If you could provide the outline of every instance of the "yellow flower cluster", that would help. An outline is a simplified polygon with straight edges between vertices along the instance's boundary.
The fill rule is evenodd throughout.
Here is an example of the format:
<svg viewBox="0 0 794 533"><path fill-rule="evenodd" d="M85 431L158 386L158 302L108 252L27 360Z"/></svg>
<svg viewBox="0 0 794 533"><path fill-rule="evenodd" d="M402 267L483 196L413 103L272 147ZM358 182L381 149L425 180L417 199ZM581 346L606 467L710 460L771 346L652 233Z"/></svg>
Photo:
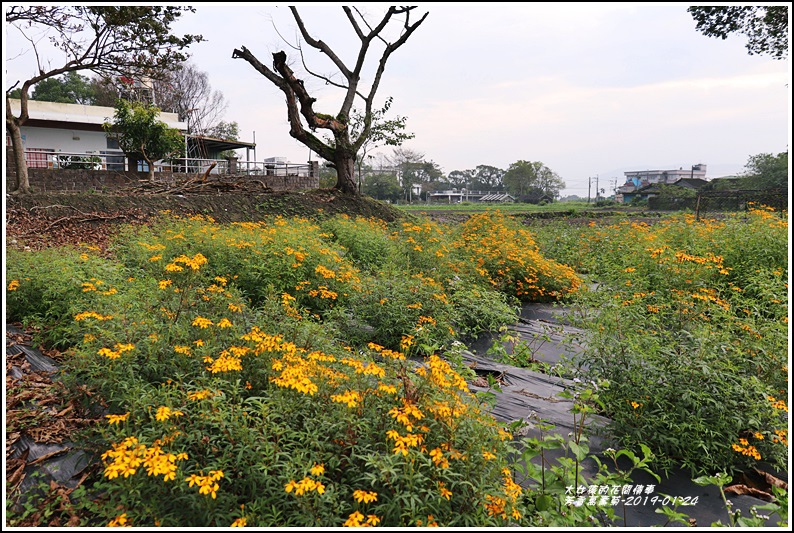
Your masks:
<svg viewBox="0 0 794 533"><path fill-rule="evenodd" d="M787 412L788 412L788 408L785 399L776 400L773 396L768 396L767 398L773 408Z"/></svg>
<svg viewBox="0 0 794 533"><path fill-rule="evenodd" d="M321 276L326 279L332 279L336 278L336 272L327 268L322 265L318 265L315 269L315 272Z"/></svg>
<svg viewBox="0 0 794 533"><path fill-rule="evenodd" d="M396 407L392 407L389 412L389 415L396 419L400 423L404 425L407 431L412 432L414 427L413 424L421 419L425 416L416 405L406 399L403 399L403 406L400 408ZM413 417L415 421L410 420Z"/></svg>
<svg viewBox="0 0 794 533"><path fill-rule="evenodd" d="M486 282L501 290L512 293L521 299L528 300L543 298L558 298L566 294L577 291L582 282L572 268L543 257L530 232L513 224L502 214L498 212L475 215L469 218L461 227L462 237L455 241L455 246L473 258L472 270L483 277Z"/></svg>
<svg viewBox="0 0 794 533"><path fill-rule="evenodd" d="M408 448L417 447L424 441L424 435L409 433L402 437L396 430L389 430L386 432L387 438L395 441L393 450L394 454L401 454L404 456L408 456Z"/></svg>
<svg viewBox="0 0 794 533"><path fill-rule="evenodd" d="M362 503L369 503L377 500L378 493L370 491L366 491L358 489L353 492L353 497L357 502Z"/></svg>
<svg viewBox="0 0 794 533"><path fill-rule="evenodd" d="M741 453L743 455L750 456L757 460L761 460L761 456L755 446L749 445L748 439L740 438L739 440L739 444L732 444L732 449L737 452Z"/></svg>
<svg viewBox="0 0 794 533"><path fill-rule="evenodd" d="M101 348L97 353L110 359L116 359L120 357L124 352L131 351L136 347L132 344L116 343L113 350L105 347Z"/></svg>
<svg viewBox="0 0 794 533"><path fill-rule="evenodd" d="M487 511L490 516L500 516L504 521L509 518L507 511L508 507L512 508L510 515L517 520L521 518L521 514L515 506L517 500L521 495L522 491L521 487L512 480L512 476L508 468L503 470L505 498L492 495L486 495L486 501L484 505Z"/></svg>
<svg viewBox="0 0 794 533"><path fill-rule="evenodd" d="M114 479L120 476L127 477L135 474L138 468L142 466L147 469L147 476L154 476L162 475L164 481L174 480L176 476L176 461L185 460L189 457L184 452L177 454L165 453L157 440L151 447L139 443L136 437L129 437L120 443L112 445L112 449L105 452L101 458L106 461L113 460L106 467L103 475L109 479Z"/></svg>
<svg viewBox="0 0 794 533"><path fill-rule="evenodd" d="M459 374L445 361L433 353L426 361L426 365L430 370L430 374L428 378L433 384L444 389L450 389L454 388L464 391L468 391L468 385L463 377ZM414 371L422 376L427 376L427 369L424 367L419 367Z"/></svg>
<svg viewBox="0 0 794 533"><path fill-rule="evenodd" d="M127 513L123 513L110 521L107 525L107 527L132 527L132 522L127 518Z"/></svg>
<svg viewBox="0 0 794 533"><path fill-rule="evenodd" d="M242 369L242 362L240 356L230 352L231 348L228 350L223 350L216 360L209 356L204 358L204 362L208 364L207 370L214 374L222 372L241 371Z"/></svg>
<svg viewBox="0 0 794 533"><path fill-rule="evenodd" d="M161 251L166 249L165 245L159 243L154 245L150 245L144 242L139 241L138 244L150 251Z"/></svg>
<svg viewBox="0 0 794 533"><path fill-rule="evenodd" d="M187 397L191 400L196 401L214 397L217 394L213 392L205 389L199 391L188 393Z"/></svg>
<svg viewBox="0 0 794 533"><path fill-rule="evenodd" d="M199 270L201 266L205 265L207 262L207 258L200 253L197 253L191 258L183 254L172 260L172 262L165 266L165 270L171 272L179 272L183 270L183 267L179 266L179 263L183 264L187 267L194 271Z"/></svg>
<svg viewBox="0 0 794 533"><path fill-rule="evenodd" d="M102 315L91 311L83 312L76 315L75 314L74 321L80 321L84 320L88 318L93 318L102 321L109 320L114 317L110 315Z"/></svg>
<svg viewBox="0 0 794 533"><path fill-rule="evenodd" d="M390 350L372 342L368 343L368 347L372 350L386 357L398 360L404 360L405 356L403 353Z"/></svg>
<svg viewBox="0 0 794 533"><path fill-rule="evenodd" d="M209 319L199 316L193 320L192 325L204 329L208 328L210 326L214 325L213 322Z"/></svg>
<svg viewBox="0 0 794 533"><path fill-rule="evenodd" d="M313 289L308 292L309 296L314 297L318 296L322 299L330 299L337 300L338 293L330 290L325 286L319 286L317 290Z"/></svg>
<svg viewBox="0 0 794 533"><path fill-rule="evenodd" d="M372 514L365 516L360 511L356 511L349 515L348 519L344 522L343 527L372 527L380 523L380 518Z"/></svg>
<svg viewBox="0 0 794 533"><path fill-rule="evenodd" d="M385 369L372 362L364 362L360 360L351 358L343 358L339 362L355 369L356 374L371 375L382 377L385 375Z"/></svg>
<svg viewBox="0 0 794 533"><path fill-rule="evenodd" d="M296 481L292 480L285 486L285 490L288 494L293 492L297 497L308 492L315 491L319 494L323 494L325 491L325 486L320 482L314 480L308 477L304 477L301 481Z"/></svg>
<svg viewBox="0 0 794 533"><path fill-rule="evenodd" d="M166 406L162 406L157 409L155 416L157 421L165 421L173 417L177 417L185 415L181 410L173 410Z"/></svg>
<svg viewBox="0 0 794 533"><path fill-rule="evenodd" d="M20 284L19 280L14 279L16 280L11 280L11 281L7 287L7 291L13 291L17 290L20 285Z"/></svg>
<svg viewBox="0 0 794 533"><path fill-rule="evenodd" d="M445 469L450 467L448 459L444 456L444 452L439 448L435 448L429 452L430 457L434 464L440 468Z"/></svg>
<svg viewBox="0 0 794 533"><path fill-rule="evenodd" d="M105 415L108 420L108 424L112 425L117 424L128 419L130 415L130 411L122 415L114 415L116 414Z"/></svg>
<svg viewBox="0 0 794 533"><path fill-rule="evenodd" d="M199 487L199 494L206 495L210 495L212 499L216 499L219 488L217 481L224 477L223 471L219 470L211 470L207 476L193 474L185 480L189 485L189 487L193 487L195 485Z"/></svg>
<svg viewBox="0 0 794 533"><path fill-rule="evenodd" d="M356 391L347 391L341 394L332 395L331 400L338 403L342 403L346 404L350 408L354 408L358 406L363 400L362 394Z"/></svg>

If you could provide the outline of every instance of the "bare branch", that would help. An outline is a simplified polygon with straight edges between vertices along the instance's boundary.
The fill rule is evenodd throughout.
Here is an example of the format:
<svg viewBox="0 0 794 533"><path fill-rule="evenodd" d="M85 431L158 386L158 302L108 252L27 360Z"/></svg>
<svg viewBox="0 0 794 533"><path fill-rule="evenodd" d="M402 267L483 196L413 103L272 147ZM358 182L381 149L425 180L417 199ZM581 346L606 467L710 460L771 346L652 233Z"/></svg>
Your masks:
<svg viewBox="0 0 794 533"><path fill-rule="evenodd" d="M350 81L352 74L345 64L341 60L322 40L318 41L314 39L309 35L301 18L297 10L294 6L290 6L290 9L297 23L302 36L307 43L311 46L326 54L337 67L344 76Z"/></svg>

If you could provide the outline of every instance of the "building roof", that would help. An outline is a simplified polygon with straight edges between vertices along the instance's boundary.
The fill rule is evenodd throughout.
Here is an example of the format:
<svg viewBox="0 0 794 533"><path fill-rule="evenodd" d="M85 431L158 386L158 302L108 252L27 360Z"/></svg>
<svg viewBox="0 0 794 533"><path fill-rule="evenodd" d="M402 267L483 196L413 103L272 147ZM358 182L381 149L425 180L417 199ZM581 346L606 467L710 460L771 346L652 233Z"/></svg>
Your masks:
<svg viewBox="0 0 794 533"><path fill-rule="evenodd" d="M669 185L674 185L692 189L700 189L707 185L709 181L698 178L682 178Z"/></svg>
<svg viewBox="0 0 794 533"><path fill-rule="evenodd" d="M504 193L492 193L481 197L479 200L481 202L497 202L508 201L512 201L515 199L511 195Z"/></svg>
<svg viewBox="0 0 794 533"><path fill-rule="evenodd" d="M240 141L233 141L225 140L202 136L192 135L187 135L188 143L192 144L202 153L216 153L228 150L232 150L242 148L255 148L257 144Z"/></svg>
<svg viewBox="0 0 794 533"><path fill-rule="evenodd" d="M111 107L38 101L34 100L28 100L28 113L31 120L36 120L80 124L101 125L105 122L112 120L116 110ZM179 120L177 113L160 112L159 119L170 127L185 131L187 127L187 123ZM12 113L16 116L20 113L21 104L19 99L9 99Z"/></svg>

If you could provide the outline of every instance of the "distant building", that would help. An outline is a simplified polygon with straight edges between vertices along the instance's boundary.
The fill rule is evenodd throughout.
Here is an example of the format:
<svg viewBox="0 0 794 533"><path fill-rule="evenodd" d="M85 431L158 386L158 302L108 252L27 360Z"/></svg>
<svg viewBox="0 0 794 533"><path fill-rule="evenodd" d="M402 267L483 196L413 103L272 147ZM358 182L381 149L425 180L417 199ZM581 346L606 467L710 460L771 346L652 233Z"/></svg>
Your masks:
<svg viewBox="0 0 794 533"><path fill-rule="evenodd" d="M442 190L429 193L428 198L431 203L449 203L447 204L466 202L475 202L482 201L497 202L514 201L513 196L486 191L472 191L465 189L452 189L450 190ZM490 200L483 200L484 197L490 197Z"/></svg>
<svg viewBox="0 0 794 533"><path fill-rule="evenodd" d="M660 170L631 171L623 173L626 179L624 184L616 190L616 201L626 203L638 197L643 197L642 192L643 189L647 190L650 185L659 185L676 184L682 180L690 180L687 182L681 182L679 185L691 188L699 188L694 180L699 180L705 183L706 169L706 164L697 164L688 169L678 168L680 169Z"/></svg>

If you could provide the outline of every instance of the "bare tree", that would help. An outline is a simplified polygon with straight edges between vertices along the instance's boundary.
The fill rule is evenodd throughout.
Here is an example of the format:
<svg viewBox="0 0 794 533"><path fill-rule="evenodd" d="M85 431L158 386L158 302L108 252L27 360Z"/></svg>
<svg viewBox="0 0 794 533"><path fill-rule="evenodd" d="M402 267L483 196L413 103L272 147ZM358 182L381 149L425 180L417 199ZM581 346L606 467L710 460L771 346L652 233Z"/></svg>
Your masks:
<svg viewBox="0 0 794 533"><path fill-rule="evenodd" d="M154 88L157 106L166 111L177 113L181 119L187 123L188 133L199 135L205 135L217 125L228 107L228 103L220 91L212 90L207 73L199 70L193 63L186 63L163 78L154 82Z"/></svg>
<svg viewBox="0 0 794 533"><path fill-rule="evenodd" d="M21 81L16 82L6 89L6 126L11 138L15 161L16 177L14 193L28 193L30 188L20 128L29 118L28 104L30 88L40 81L66 73L86 70L108 77L123 75L140 79L144 77L155 78L171 66L184 62L188 55L182 51L191 44L204 40L201 35L185 35L181 37L172 35L170 26L185 11L195 12L192 8L168 6L115 6L111 5L85 6L9 6L6 11L6 22L17 29L28 43L36 62L36 72L21 84L19 113L15 116L10 101L10 93ZM49 41L63 56L59 66L52 66L52 58L44 58L43 35L47 36Z"/></svg>
<svg viewBox="0 0 794 533"><path fill-rule="evenodd" d="M428 12L411 25L410 16L416 6L390 7L377 25L371 25L358 9L345 6L341 7L361 43L353 68L349 67L324 41L316 39L310 35L296 8L291 6L290 10L298 26L302 38L311 47L325 54L340 72L344 81L340 83L327 76L316 74L307 69L308 73L330 85L343 89L346 95L337 114L331 115L317 112L312 108L317 99L309 95L302 80L297 78L287 62L287 55L283 50L273 54L272 70L261 62L244 46L233 51L233 58L242 58L282 91L286 97L290 135L333 165L337 173L336 189L349 194L359 194L355 181L355 164L358 152L372 133L373 104L387 61L393 52L405 43L409 37L427 17ZM374 40L382 42L384 47L368 92L362 84L361 77L367 55ZM350 122L352 109L357 97L363 101L363 126L357 135L351 135ZM401 15L405 17L397 40L389 43L382 34L392 18ZM318 128L331 131L334 143L326 143L314 134Z"/></svg>

